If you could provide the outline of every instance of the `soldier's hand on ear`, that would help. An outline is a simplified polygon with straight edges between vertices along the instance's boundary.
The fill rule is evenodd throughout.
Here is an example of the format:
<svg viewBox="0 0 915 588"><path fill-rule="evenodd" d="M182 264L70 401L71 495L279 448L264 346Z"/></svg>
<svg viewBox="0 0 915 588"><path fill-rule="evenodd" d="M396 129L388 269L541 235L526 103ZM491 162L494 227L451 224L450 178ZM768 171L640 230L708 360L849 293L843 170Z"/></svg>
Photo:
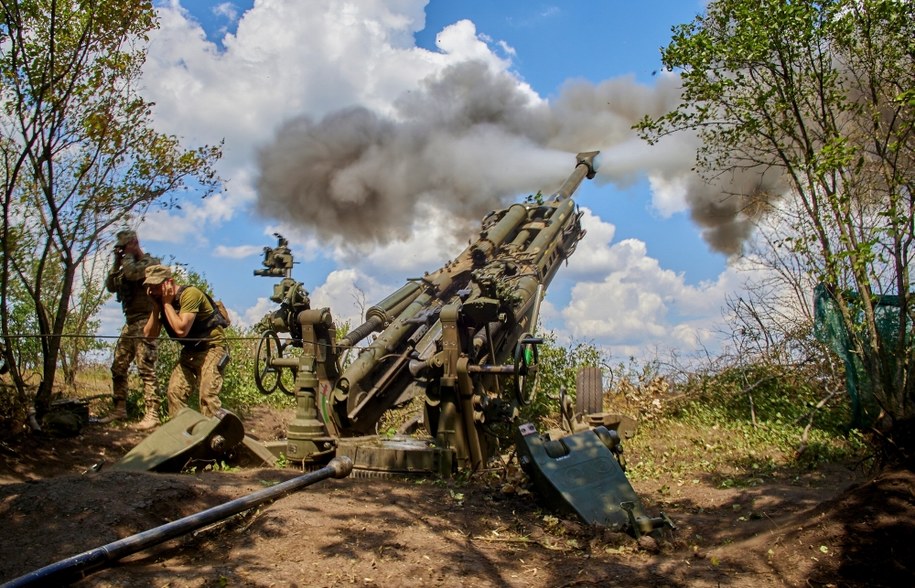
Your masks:
<svg viewBox="0 0 915 588"><path fill-rule="evenodd" d="M174 299L176 291L175 287L173 282L167 281L162 284L162 300L163 304L170 304Z"/></svg>

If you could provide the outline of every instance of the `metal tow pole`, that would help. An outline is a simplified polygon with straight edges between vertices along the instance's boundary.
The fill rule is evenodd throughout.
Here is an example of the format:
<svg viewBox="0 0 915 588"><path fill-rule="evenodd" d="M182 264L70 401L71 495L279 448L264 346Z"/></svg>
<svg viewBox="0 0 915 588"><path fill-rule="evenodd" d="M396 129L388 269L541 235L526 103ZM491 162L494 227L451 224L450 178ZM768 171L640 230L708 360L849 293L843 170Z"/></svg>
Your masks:
<svg viewBox="0 0 915 588"><path fill-rule="evenodd" d="M348 476L354 465L348 456L334 457L325 467L248 495L200 512L59 561L4 583L0 588L16 588L28 586L47 586L75 581L124 557L252 508L272 499L280 497L331 477L340 478Z"/></svg>

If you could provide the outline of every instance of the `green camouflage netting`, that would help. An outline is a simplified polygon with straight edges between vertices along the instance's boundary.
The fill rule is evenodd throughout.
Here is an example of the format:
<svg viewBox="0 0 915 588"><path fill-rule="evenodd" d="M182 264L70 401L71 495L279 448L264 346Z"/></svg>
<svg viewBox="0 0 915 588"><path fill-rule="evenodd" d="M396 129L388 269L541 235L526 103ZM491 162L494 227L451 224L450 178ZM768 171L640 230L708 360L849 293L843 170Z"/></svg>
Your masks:
<svg viewBox="0 0 915 588"><path fill-rule="evenodd" d="M881 411L874 394L875 385L868 376L859 357L854 353L849 334L843 323L840 311L833 295L825 285L819 284L815 289L815 336L841 358L845 365L846 387L851 401L852 413L851 427L860 427L872 424ZM878 335L884 343L895 341L899 333L900 302L898 296L881 296L875 308ZM894 373L896 365L895 357L890 354L882 358L887 373ZM853 304L858 294L847 293L845 298ZM893 349L895 344L882 347L886 349ZM863 324L863 320L856 323Z"/></svg>

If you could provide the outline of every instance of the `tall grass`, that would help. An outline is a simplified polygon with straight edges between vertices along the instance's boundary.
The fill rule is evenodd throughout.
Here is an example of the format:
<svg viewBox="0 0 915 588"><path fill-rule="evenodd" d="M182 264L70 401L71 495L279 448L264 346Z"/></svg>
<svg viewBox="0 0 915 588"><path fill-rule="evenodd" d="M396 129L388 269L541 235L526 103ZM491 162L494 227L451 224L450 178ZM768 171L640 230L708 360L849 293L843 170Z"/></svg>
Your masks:
<svg viewBox="0 0 915 588"><path fill-rule="evenodd" d="M630 461L629 475L634 479L681 479L703 473L711 475L720 486L751 485L779 472L814 469L828 462L843 462L867 458L869 447L861 433L847 428L851 416L845 394L828 394L803 372L792 372L757 366L726 370L718 374L696 378L667 397L658 397L653 400L654 414L640 421L639 433L628 443L627 449L635 458Z"/></svg>

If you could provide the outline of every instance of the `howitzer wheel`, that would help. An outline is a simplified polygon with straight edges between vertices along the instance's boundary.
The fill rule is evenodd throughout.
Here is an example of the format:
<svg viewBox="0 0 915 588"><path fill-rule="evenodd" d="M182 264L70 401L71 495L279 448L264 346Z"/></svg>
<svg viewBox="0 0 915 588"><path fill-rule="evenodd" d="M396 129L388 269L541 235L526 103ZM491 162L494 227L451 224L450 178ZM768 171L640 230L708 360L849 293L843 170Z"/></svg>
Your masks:
<svg viewBox="0 0 915 588"><path fill-rule="evenodd" d="M276 365L273 360L282 359L284 351L291 343L281 341L275 331L266 331L262 337L258 345L255 364L255 382L259 390L265 394L269 394L277 389L289 396L295 396L295 381L298 370L294 367Z"/></svg>
<svg viewBox="0 0 915 588"><path fill-rule="evenodd" d="M542 338L534 338L529 334L525 334L519 340L516 346L514 360L514 370L513 385L516 398L519 404L526 406L531 404L534 398L536 390L535 383L539 356L537 344L544 342Z"/></svg>
<svg viewBox="0 0 915 588"><path fill-rule="evenodd" d="M286 370L279 368L278 373L278 388L285 395L293 397L295 396L295 389L294 384L297 372L297 370L293 368Z"/></svg>
<svg viewBox="0 0 915 588"><path fill-rule="evenodd" d="M297 368L293 367L277 367L277 387L284 395L295 397L295 382L297 375ZM287 349L293 343L281 341L278 357L283 357Z"/></svg>
<svg viewBox="0 0 915 588"><path fill-rule="evenodd" d="M278 336L274 331L266 331L259 342L257 347L254 370L255 383L259 391L265 395L273 393L280 384L280 369L272 364L273 358L282 358L282 346Z"/></svg>

